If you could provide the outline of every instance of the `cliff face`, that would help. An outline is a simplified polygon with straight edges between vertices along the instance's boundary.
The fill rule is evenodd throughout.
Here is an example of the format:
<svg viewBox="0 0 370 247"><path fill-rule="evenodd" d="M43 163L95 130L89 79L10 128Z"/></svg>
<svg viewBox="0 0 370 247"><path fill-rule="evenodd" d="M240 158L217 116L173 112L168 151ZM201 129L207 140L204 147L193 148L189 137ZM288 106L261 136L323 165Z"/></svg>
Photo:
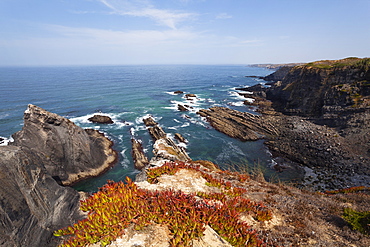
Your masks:
<svg viewBox="0 0 370 247"><path fill-rule="evenodd" d="M275 83L267 93L268 98L278 102L279 109L286 113L296 114L306 116L323 117L329 119L331 114L342 112L355 112L362 111L370 107L370 64L367 59L357 61L357 64L350 64L347 66L340 61L346 62L346 60L333 61L334 65L324 64L318 62L291 68L282 79L282 81ZM287 71L283 68L272 74L265 79L275 78L274 74L283 74ZM333 116L331 118L335 118L339 116ZM364 60L363 64L359 62Z"/></svg>
<svg viewBox="0 0 370 247"><path fill-rule="evenodd" d="M25 147L37 154L44 165L49 174L64 185L68 185L81 179L92 176L97 176L110 166L115 160L117 155L111 148L113 142L110 141L97 131L89 129L85 130L77 126L69 120L60 116L33 105L29 105L24 115L24 124L23 129L13 135L14 141L12 145Z"/></svg>
<svg viewBox="0 0 370 247"><path fill-rule="evenodd" d="M360 151L365 153L370 154L370 139L369 135L370 125L370 59L347 58L347 59L332 61L320 61L304 65L291 68L282 80L277 82L266 92L267 98L273 101L275 108L286 114L293 115L297 115L312 118L314 122L336 128L340 133L344 137L357 146Z"/></svg>
<svg viewBox="0 0 370 247"><path fill-rule="evenodd" d="M0 179L1 183L0 190L0 246L56 246L59 240L52 236L53 231L66 226L82 218L79 209L79 204L80 196L74 189L59 186L42 165L41 160L29 150L14 146L4 146L0 148Z"/></svg>
<svg viewBox="0 0 370 247"><path fill-rule="evenodd" d="M72 188L60 186L69 184L88 176L96 176L105 170L116 158L116 153L111 148L112 143L96 130L84 130L65 118L30 104L24 115L24 124L23 129L13 135L14 142L0 148L0 246L47 246L57 246L60 240L53 236L54 231L72 224L83 217L79 208L80 194Z"/></svg>

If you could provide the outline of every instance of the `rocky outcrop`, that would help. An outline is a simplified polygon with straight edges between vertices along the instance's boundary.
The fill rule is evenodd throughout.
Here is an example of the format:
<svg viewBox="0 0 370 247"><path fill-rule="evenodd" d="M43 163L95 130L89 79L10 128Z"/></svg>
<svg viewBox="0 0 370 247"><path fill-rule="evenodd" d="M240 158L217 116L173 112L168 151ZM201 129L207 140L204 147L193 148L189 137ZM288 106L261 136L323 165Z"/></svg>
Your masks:
<svg viewBox="0 0 370 247"><path fill-rule="evenodd" d="M29 105L24 114L24 124L23 129L13 135L14 141L7 146L0 147L0 206L0 246L15 247L21 246L42 247L55 246L59 245L59 239L53 236L54 231L72 224L85 217L79 209L80 194L72 188L60 186L70 184L84 178L98 175L115 162L117 155L111 148L112 144L104 135L95 130L85 130L77 126L72 121L33 105Z"/></svg>
<svg viewBox="0 0 370 247"><path fill-rule="evenodd" d="M30 149L13 146L1 146L0 151L0 241L0 246L14 247L23 246L37 247L40 246L57 246L60 240L53 236L53 231L67 226L72 224L83 217L79 210L79 203L80 197L77 191L67 187L60 186L51 176L42 164L42 159Z"/></svg>
<svg viewBox="0 0 370 247"><path fill-rule="evenodd" d="M160 127L158 125L152 118L147 118L143 120L145 124L150 123L149 128L148 126L148 131L152 137L155 142L153 146L153 150L154 156L150 162L152 165L158 161L161 163L163 163L162 161L170 160L171 161L177 160L182 161L187 161L191 160L191 159L186 152L184 148L177 145L172 139L168 137L164 130Z"/></svg>
<svg viewBox="0 0 370 247"><path fill-rule="evenodd" d="M187 142L185 138L180 134L179 133L175 133L175 139L176 139L181 142L184 143L186 143Z"/></svg>
<svg viewBox="0 0 370 247"><path fill-rule="evenodd" d="M179 104L178 105L177 107L179 111L189 111L189 109L183 105Z"/></svg>
<svg viewBox="0 0 370 247"><path fill-rule="evenodd" d="M110 124L114 123L112 119L108 116L100 115L95 115L92 117L88 118L88 120L94 123L106 124Z"/></svg>
<svg viewBox="0 0 370 247"><path fill-rule="evenodd" d="M149 163L149 161L147 157L145 155L142 147L142 143L139 141L133 138L131 139L132 147L132 157L134 161L134 166L137 170L141 170L145 168Z"/></svg>
<svg viewBox="0 0 370 247"><path fill-rule="evenodd" d="M370 59L347 58L349 59L330 61L320 61L292 68L282 81L275 84L266 91L267 98L271 100L275 109L279 110L285 114L309 117L316 123L329 126L337 129L340 135L353 142L357 149L361 149L363 153L370 155Z"/></svg>
<svg viewBox="0 0 370 247"><path fill-rule="evenodd" d="M111 166L117 160L117 154L112 148L113 143L102 134L95 130L89 129L85 130L79 127L69 120L58 115L47 111L34 105L29 105L24 114L24 125L21 131L13 134L14 142L10 145L20 146L29 150L39 157L40 161L45 167L49 174L64 185L69 185L77 181L85 178L99 175Z"/></svg>
<svg viewBox="0 0 370 247"><path fill-rule="evenodd" d="M324 117L333 113L332 119L338 117L338 111L346 111L355 112L360 109L365 109L370 107L370 59L354 59L351 63L346 60L328 61L323 61L295 67L289 70L289 72L280 83L275 83L267 92L267 97L277 103L275 106L285 113L297 114L304 116ZM334 64L342 64L340 66Z"/></svg>
<svg viewBox="0 0 370 247"><path fill-rule="evenodd" d="M231 137L236 138L242 141L253 141L264 138L266 136L277 135L278 133L277 129L269 122L264 119L261 116L245 112L241 112L227 108L223 107L213 107L208 110L203 109L196 113L200 115L200 116L205 117L212 127L221 132Z"/></svg>

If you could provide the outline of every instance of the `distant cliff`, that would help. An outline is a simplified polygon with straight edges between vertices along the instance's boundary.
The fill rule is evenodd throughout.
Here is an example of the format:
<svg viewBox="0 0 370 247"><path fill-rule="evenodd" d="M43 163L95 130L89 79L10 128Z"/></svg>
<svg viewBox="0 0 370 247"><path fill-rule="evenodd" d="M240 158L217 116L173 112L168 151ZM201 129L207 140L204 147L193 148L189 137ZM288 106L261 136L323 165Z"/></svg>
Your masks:
<svg viewBox="0 0 370 247"><path fill-rule="evenodd" d="M347 59L331 61L320 61L294 67L290 68L284 67L278 70L274 73L266 77L267 80L280 77L280 82L275 83L267 93L267 97L274 100L276 106L285 113L289 113L307 116L321 117L329 119L333 119L339 117L339 113L348 112L358 112L370 108L370 59L347 58Z"/></svg>
<svg viewBox="0 0 370 247"><path fill-rule="evenodd" d="M113 163L117 156L111 147L112 143L103 135L94 130L84 130L65 118L30 104L24 114L24 124L23 129L13 135L14 141L8 146L0 146L0 246L36 246L56 246L60 240L53 236L53 231L71 224L83 217L79 207L80 196L78 192L71 188L60 186L70 184L80 179L98 175Z"/></svg>

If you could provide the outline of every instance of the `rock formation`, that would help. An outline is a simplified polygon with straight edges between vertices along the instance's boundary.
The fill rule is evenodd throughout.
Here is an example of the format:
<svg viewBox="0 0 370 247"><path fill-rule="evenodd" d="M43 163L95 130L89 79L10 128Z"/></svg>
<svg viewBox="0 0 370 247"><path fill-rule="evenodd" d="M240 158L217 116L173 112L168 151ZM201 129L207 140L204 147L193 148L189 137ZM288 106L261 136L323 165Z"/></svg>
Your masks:
<svg viewBox="0 0 370 247"><path fill-rule="evenodd" d="M89 118L88 120L94 123L109 124L110 124L114 123L112 119L108 116L100 115L94 115L94 116Z"/></svg>
<svg viewBox="0 0 370 247"><path fill-rule="evenodd" d="M79 210L79 203L80 197L78 193L71 188L59 186L55 180L50 176L45 168L42 164L42 160L31 150L14 146L4 146L0 148L0 224L0 246L16 247L21 246L57 246L59 240L53 236L53 231L72 224L78 219L82 219L82 215Z"/></svg>
<svg viewBox="0 0 370 247"><path fill-rule="evenodd" d="M183 105L179 104L178 105L177 107L179 111L189 111L189 109Z"/></svg>
<svg viewBox="0 0 370 247"><path fill-rule="evenodd" d="M154 160L160 160L164 161L169 160L175 161L173 160L186 161L191 160L191 159L183 148L178 146L171 138L167 137L167 134L163 130L153 119L144 119L144 123L150 123L154 127L149 127L148 130L150 134L155 142L153 146Z"/></svg>
<svg viewBox="0 0 370 247"><path fill-rule="evenodd" d="M60 116L33 105L29 105L24 114L24 125L21 131L13 134L14 141L11 145L26 147L36 154L44 165L49 174L56 179L62 182L63 185L69 185L77 181L85 178L99 175L111 166L117 159L117 153L111 148L113 143L102 134L95 130L89 129L85 130L79 127L69 120Z"/></svg>
<svg viewBox="0 0 370 247"><path fill-rule="evenodd" d="M236 138L242 141L252 141L264 138L267 134L269 136L278 134L277 130L271 123L260 116L245 112L241 112L227 108L223 107L213 107L208 110L202 109L196 113L201 116L206 118L209 123L217 130L231 137Z"/></svg>
<svg viewBox="0 0 370 247"><path fill-rule="evenodd" d="M72 188L60 186L72 183L85 177L98 175L108 167L116 158L116 154L111 148L112 142L95 130L84 130L67 119L30 104L24 114L24 124L23 129L13 135L14 141L8 146L0 146L0 181L1 185L0 192L0 246L14 247L23 246L51 246L57 246L60 240L52 235L54 231L72 224L85 216L79 209L80 194Z"/></svg>
<svg viewBox="0 0 370 247"><path fill-rule="evenodd" d="M175 139L176 139L181 142L186 143L187 142L185 138L180 134L179 133L175 133Z"/></svg>
<svg viewBox="0 0 370 247"><path fill-rule="evenodd" d="M147 157L145 155L142 147L142 143L137 140L133 138L131 139L132 147L132 157L134 161L134 166L137 170L141 170L145 168L149 163L149 161Z"/></svg>

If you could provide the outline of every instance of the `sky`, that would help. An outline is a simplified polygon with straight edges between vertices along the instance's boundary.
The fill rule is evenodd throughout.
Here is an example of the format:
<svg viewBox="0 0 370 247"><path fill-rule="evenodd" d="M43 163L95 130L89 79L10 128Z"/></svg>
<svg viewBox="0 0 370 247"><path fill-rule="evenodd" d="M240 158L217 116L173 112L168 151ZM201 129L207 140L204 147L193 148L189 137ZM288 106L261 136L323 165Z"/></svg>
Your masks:
<svg viewBox="0 0 370 247"><path fill-rule="evenodd" d="M245 64L270 63L308 62L325 59L339 59L347 57L370 57L370 0L47 0L0 0L0 66L107 65L142 64Z"/></svg>

